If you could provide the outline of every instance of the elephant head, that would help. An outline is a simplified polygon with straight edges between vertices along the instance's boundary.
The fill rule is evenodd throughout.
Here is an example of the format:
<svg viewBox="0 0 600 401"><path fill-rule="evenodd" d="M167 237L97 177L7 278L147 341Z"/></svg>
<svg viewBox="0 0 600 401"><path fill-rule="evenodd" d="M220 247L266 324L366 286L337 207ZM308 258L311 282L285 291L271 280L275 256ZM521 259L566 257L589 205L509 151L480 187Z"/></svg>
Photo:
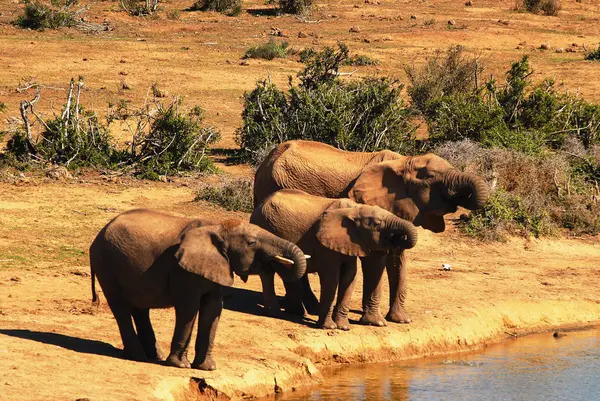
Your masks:
<svg viewBox="0 0 600 401"><path fill-rule="evenodd" d="M489 193L488 189L484 181L475 175L463 173L456 169L445 160L433 154L427 154L422 156L406 157L382 162L366 167L349 189L348 197L359 203L378 206L416 225L435 232L445 231L444 214L456 212L458 206L473 210L481 208L486 203Z"/></svg>
<svg viewBox="0 0 600 401"><path fill-rule="evenodd" d="M357 256L365 256L372 251L386 251L392 249L408 249L415 246L417 239L417 230L414 225L376 206L360 205L359 206L325 210L317 224L317 238L323 246L346 255Z"/></svg>
<svg viewBox="0 0 600 401"><path fill-rule="evenodd" d="M221 224L189 229L183 234L179 247L175 254L180 266L186 270L201 275L209 280L225 286L232 286L234 272L246 282L248 274L257 273L263 264L268 264L276 270L285 281L293 281L302 277L306 270L306 257L296 245L280 238L253 224L243 223L237 220L228 220Z"/></svg>

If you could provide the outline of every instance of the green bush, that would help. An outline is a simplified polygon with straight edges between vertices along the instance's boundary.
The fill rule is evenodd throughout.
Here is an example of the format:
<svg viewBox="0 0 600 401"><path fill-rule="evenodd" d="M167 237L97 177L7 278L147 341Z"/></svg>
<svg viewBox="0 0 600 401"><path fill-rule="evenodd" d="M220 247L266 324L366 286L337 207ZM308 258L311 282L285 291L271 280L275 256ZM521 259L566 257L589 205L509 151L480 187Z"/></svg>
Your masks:
<svg viewBox="0 0 600 401"><path fill-rule="evenodd" d="M425 114L431 113L436 107L429 103L443 97L458 95L469 95L477 89L477 78L483 71L483 67L477 58L465 55L463 46L452 46L444 53L437 51L421 69L414 66L404 66L411 86L407 90L413 106Z"/></svg>
<svg viewBox="0 0 600 401"><path fill-rule="evenodd" d="M600 60L600 44L597 49L590 51L586 51L585 56L585 60L591 60L589 61L598 60L596 61Z"/></svg>
<svg viewBox="0 0 600 401"><path fill-rule="evenodd" d="M32 159L41 160L70 167L93 166L99 166L110 167L119 161L121 154L114 148L107 126L101 123L95 113L87 110L78 102L83 82L80 78L77 84L72 79L65 106L61 112L49 120L42 120L33 110L33 105L23 106L28 103L21 103L26 113L35 114L41 130L35 142L28 122L25 126L25 131L17 130L7 144L7 153L12 157L20 162L26 162Z"/></svg>
<svg viewBox="0 0 600 401"><path fill-rule="evenodd" d="M402 84L385 77L369 77L345 82L339 78L338 71L348 56L348 49L343 45L339 45L338 49L326 48L321 52L315 52L305 59L305 67L298 75L301 85L295 86L291 84L287 92L280 90L269 80L259 81L255 89L245 95L245 103L242 115L244 124L237 132L236 140L249 159L253 155L264 154L266 149L284 141L294 139L303 139L319 141L348 150L369 150L392 149L405 152L413 152L415 144L413 137L415 128L410 122L411 113L401 99Z"/></svg>
<svg viewBox="0 0 600 401"><path fill-rule="evenodd" d="M53 29L57 29L61 27L74 27L77 23L75 12L70 11L70 7L76 4L78 1L68 0L61 2L56 0L52 1L52 5L59 8L54 8L36 0L24 0L24 14L18 17L15 23L22 28L27 28L36 30Z"/></svg>
<svg viewBox="0 0 600 401"><path fill-rule="evenodd" d="M531 71L528 58L524 58L512 64L504 84L500 85L494 80L487 81L485 87L465 92L459 91L460 85L455 89L440 89L428 78L438 76L430 71L446 70L435 63L420 72L413 70L411 81L415 85L408 89L414 103L424 115L429 127L429 143L433 145L449 140L471 139L487 146L496 146L514 149L530 154L540 153L545 148L559 149L570 136L577 137L587 149L600 141L600 106L585 101L575 96L557 91L555 80L547 79L536 85L532 85L530 81ZM462 63L457 68L462 71Z"/></svg>
<svg viewBox="0 0 600 401"><path fill-rule="evenodd" d="M279 6L282 11L286 13L299 14L306 14L310 13L313 4L313 0L279 0Z"/></svg>
<svg viewBox="0 0 600 401"><path fill-rule="evenodd" d="M562 7L560 0L517 0L516 9L520 11L525 11L533 13L541 13L552 16L556 16Z"/></svg>
<svg viewBox="0 0 600 401"><path fill-rule="evenodd" d="M13 133L7 143L5 159L18 166L32 161L62 165L71 168L87 166L129 170L142 177L152 179L158 179L160 175L170 175L184 171L207 171L215 169L208 155L208 146L219 140L220 135L214 128L203 126L202 110L198 107L194 107L188 112L181 111L181 101L177 98L166 106L156 100L138 110L128 110L126 102L121 101L111 107L107 124L101 123L95 113L86 110L80 103L80 97L84 81L80 80L76 85L72 79L66 103L61 113L50 119L43 120L34 109L34 104L39 101L39 92L34 101L21 103L24 114L24 128ZM127 148L119 148L109 133L109 126L113 120L122 120L128 127L127 132L134 135ZM32 131L35 126L42 128L36 136ZM30 121L31 115L35 116L36 121Z"/></svg>
<svg viewBox="0 0 600 401"><path fill-rule="evenodd" d="M240 14L242 10L242 0L198 0L192 5L191 10L210 11L216 11L225 14L229 16L236 16Z"/></svg>
<svg viewBox="0 0 600 401"><path fill-rule="evenodd" d="M259 58L268 60L272 60L276 58L285 58L288 53L288 44L285 40L278 43L272 38L266 43L249 49L245 52L244 58Z"/></svg>
<svg viewBox="0 0 600 401"><path fill-rule="evenodd" d="M203 118L201 109L196 106L186 113L180 110L181 100L177 99L166 106L159 102L155 103L156 109L150 112L137 113L138 119L149 120L148 128L137 130L132 147L132 155L136 169L138 175L151 179L156 179L161 175L170 175L183 171L208 171L215 170L212 161L208 156L208 146L220 140L220 133L211 127L202 126ZM145 127L138 122L137 127Z"/></svg>
<svg viewBox="0 0 600 401"><path fill-rule="evenodd" d="M200 201L207 201L230 211L240 211L249 213L253 211L253 181L248 179L240 178L224 178L217 184L202 184L197 192L195 200Z"/></svg>

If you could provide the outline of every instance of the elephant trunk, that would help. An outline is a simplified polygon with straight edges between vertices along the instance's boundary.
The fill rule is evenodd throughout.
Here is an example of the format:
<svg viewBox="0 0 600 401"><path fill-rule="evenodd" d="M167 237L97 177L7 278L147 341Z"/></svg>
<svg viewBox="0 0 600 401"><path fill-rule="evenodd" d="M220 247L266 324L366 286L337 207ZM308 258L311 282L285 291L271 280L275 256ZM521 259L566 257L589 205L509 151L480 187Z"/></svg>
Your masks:
<svg viewBox="0 0 600 401"><path fill-rule="evenodd" d="M417 229L412 223L402 219L395 217L394 219L390 219L391 221L389 227L392 232L392 243L398 248L404 249L408 249L413 248L416 244L418 237Z"/></svg>
<svg viewBox="0 0 600 401"><path fill-rule="evenodd" d="M485 182L480 178L472 174L457 172L453 172L448 175L447 189L448 187L448 197L454 201L458 205L471 210L475 210L483 208L489 197L489 190Z"/></svg>
<svg viewBox="0 0 600 401"><path fill-rule="evenodd" d="M295 281L303 277L306 272L306 257L300 248L292 243L276 236L272 234L270 234L266 242L271 246L266 246L267 252L267 258L269 258L276 267L275 269L284 281Z"/></svg>

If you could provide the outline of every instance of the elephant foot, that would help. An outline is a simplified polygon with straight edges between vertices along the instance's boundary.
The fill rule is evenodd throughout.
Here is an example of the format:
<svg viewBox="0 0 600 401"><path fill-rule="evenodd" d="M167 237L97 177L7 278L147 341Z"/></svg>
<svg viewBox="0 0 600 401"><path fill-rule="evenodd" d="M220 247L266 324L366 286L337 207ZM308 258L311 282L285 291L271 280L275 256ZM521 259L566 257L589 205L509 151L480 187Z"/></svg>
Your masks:
<svg viewBox="0 0 600 401"><path fill-rule="evenodd" d="M347 316L338 316L334 318L334 321L337 327L337 329L345 331L349 331L350 329L350 324L348 319Z"/></svg>
<svg viewBox="0 0 600 401"><path fill-rule="evenodd" d="M319 320L317 324L318 327L324 329L329 330L333 330L337 329L337 324L329 317L328 317L323 320L324 321Z"/></svg>
<svg viewBox="0 0 600 401"><path fill-rule="evenodd" d="M364 312L359 321L359 323L365 325L369 325L381 327L386 326L386 324L385 320L381 314L382 313L376 312Z"/></svg>
<svg viewBox="0 0 600 401"><path fill-rule="evenodd" d="M390 310L386 316L386 320L397 323L401 323L406 324L411 323L411 319L406 311L403 307L400 307L391 309Z"/></svg>
<svg viewBox="0 0 600 401"><path fill-rule="evenodd" d="M194 361L191 366L192 368L201 370L210 371L215 370L216 368L216 363L212 357L206 357L204 361L200 363L201 362Z"/></svg>
<svg viewBox="0 0 600 401"><path fill-rule="evenodd" d="M176 354L171 353L166 360L166 365L181 368L189 368L192 366L191 365L185 354L180 357Z"/></svg>

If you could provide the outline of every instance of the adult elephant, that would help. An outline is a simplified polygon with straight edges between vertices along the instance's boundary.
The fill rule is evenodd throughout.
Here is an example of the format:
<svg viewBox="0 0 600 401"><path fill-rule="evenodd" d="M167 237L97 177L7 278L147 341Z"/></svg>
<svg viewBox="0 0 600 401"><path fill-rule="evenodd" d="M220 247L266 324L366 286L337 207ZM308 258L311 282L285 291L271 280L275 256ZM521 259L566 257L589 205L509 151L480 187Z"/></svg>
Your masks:
<svg viewBox="0 0 600 401"><path fill-rule="evenodd" d="M212 357L212 348L222 308L222 286L232 286L235 273L246 281L248 274L258 273L264 265L280 274L285 281L297 280L304 275L306 268L305 256L298 247L255 225L234 220L216 222L173 216L151 210L139 209L121 214L106 225L99 233L90 247L90 259L93 302L97 303L98 299L95 290L96 275L117 323L123 341L125 357L139 361L162 358L149 317L149 309L175 307L176 323L167 364L178 367L191 367L211 371L217 367ZM187 350L195 320L199 312L194 361L190 364L187 358Z"/></svg>
<svg viewBox="0 0 600 401"><path fill-rule="evenodd" d="M445 160L431 153L418 156L404 156L388 150L376 152L347 152L319 142L297 140L282 143L267 156L256 172L254 186L254 201L256 207L272 193L285 188L302 190L310 194L331 198L348 198L358 203L379 206L416 225L437 233L445 230L444 214L456 212L458 206L473 210L482 207L487 200L489 192L485 183L479 177L461 172ZM390 288L390 309L385 319L400 323L410 323L410 318L404 307L406 296L406 263L403 251L388 253L386 264ZM381 280L364 281L363 298L363 314L361 321L366 324L379 325L383 323L379 310ZM368 271L376 271L371 266ZM384 273L381 267L380 277Z"/></svg>
<svg viewBox="0 0 600 401"><path fill-rule="evenodd" d="M384 266L386 253L392 249L408 249L415 246L417 239L417 231L414 225L377 206L358 204L348 199L333 199L311 195L299 190L284 189L271 195L255 209L250 218L250 222L298 245L302 251L311 255L311 259L307 264L306 273L318 272L321 285L321 291L318 328L349 330L348 312L353 291L357 265L357 256L362 259L363 275L367 281L372 275L367 266ZM265 269L260 273L266 310L272 313L279 313L273 282L274 273ZM305 303L300 282L286 284L288 303L286 310L295 313L303 314L305 305L310 312L311 306ZM337 291L337 304L333 307Z"/></svg>

